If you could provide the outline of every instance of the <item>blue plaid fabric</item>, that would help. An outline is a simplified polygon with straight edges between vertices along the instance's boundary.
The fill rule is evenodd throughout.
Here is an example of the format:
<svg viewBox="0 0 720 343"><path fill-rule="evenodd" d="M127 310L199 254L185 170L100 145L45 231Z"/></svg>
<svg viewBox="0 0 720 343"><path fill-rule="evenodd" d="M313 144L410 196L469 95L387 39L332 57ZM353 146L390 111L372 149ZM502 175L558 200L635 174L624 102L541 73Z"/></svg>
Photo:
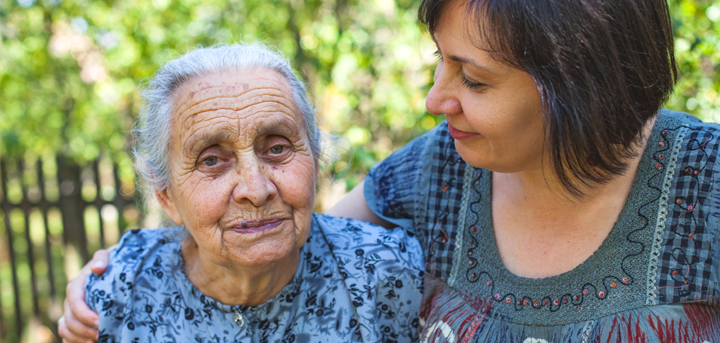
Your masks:
<svg viewBox="0 0 720 343"><path fill-rule="evenodd" d="M671 184L665 191L669 194L666 227L660 247L656 278L656 303L675 303L690 300L714 298L720 294L714 263L720 256L720 234L717 227L720 223L720 165L715 164L720 148L720 131L716 124L705 124L690 115L675 113L670 115L677 125L663 129L676 133L680 128L687 131L681 143ZM368 203L375 213L387 221L394 223L417 235L426 253L426 272L446 282L450 277L461 209L465 163L454 148L454 142L447 129L447 124L443 123L427 134L413 141L373 168L365 181L365 192ZM674 142L666 142L668 150ZM668 157L673 151L667 150Z"/></svg>
<svg viewBox="0 0 720 343"><path fill-rule="evenodd" d="M377 215L417 235L426 253L426 272L444 280L448 279L451 271L454 245L458 229L458 222L463 192L463 176L466 165L455 149L453 138L448 134L447 123L442 123L430 132L400 149L391 156L371 169L365 181L365 194L369 205Z"/></svg>
<svg viewBox="0 0 720 343"><path fill-rule="evenodd" d="M377 215L417 235L425 252L425 297L421 314L425 323L421 336L432 342L457 341L458 336L469 342L542 341L586 342L597 341L627 341L634 337L645 337L647 341L677 341L673 337L689 341L710 341L720 335L720 166L716 162L720 148L720 125L701 122L690 115L663 110L657 121L647 149L643 156L643 172L636 177L643 185L632 202L624 219L630 225L612 231L617 239L603 250L608 255L616 254L611 266L601 259L592 275L569 272L559 276L539 280L524 279L501 272L501 262L491 261L498 252L472 248L472 256L462 251L482 238L483 242L492 241L492 232L483 236L485 226L475 225L479 218L487 219L491 200L477 194L490 195L489 173L470 167L460 159L445 123L399 150L371 170L365 182L365 195L369 206ZM492 273L482 273L481 267L496 266ZM522 294L523 298L505 297L511 292ZM616 273L610 268L619 265L622 271ZM483 192L463 188L481 187ZM453 263L457 264L455 274L451 273ZM590 281L606 280L594 286ZM627 243L621 246L613 244L621 241ZM473 211L474 206L486 212Z"/></svg>
<svg viewBox="0 0 720 343"><path fill-rule="evenodd" d="M720 151L720 131L717 126L711 127L688 118L688 122L684 126L686 133L680 144L680 149L669 193L668 204L669 208L658 271L657 297L658 303L675 303L716 298L720 293L718 286L717 258L718 244L712 241L719 235L716 218L720 213L716 208L713 212L712 207L717 207L720 183L718 177L720 166L715 163ZM666 128L671 131L677 128Z"/></svg>

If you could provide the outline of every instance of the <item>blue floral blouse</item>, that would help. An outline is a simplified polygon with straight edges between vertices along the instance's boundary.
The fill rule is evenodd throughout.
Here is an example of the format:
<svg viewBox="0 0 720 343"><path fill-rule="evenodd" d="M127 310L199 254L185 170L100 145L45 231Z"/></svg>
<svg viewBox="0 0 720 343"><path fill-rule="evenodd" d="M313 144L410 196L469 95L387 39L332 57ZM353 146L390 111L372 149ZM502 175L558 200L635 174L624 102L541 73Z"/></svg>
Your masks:
<svg viewBox="0 0 720 343"><path fill-rule="evenodd" d="M110 265L102 276L91 275L86 286L87 304L100 315L99 342L385 342L413 342L418 340L418 320L423 278L422 250L417 240L401 229L387 230L361 221L315 214L307 243L301 249L301 259L296 274L289 284L271 299L259 306L232 306L223 304L201 293L185 276L181 254L181 242L187 233L184 228L143 229L127 232L111 254Z"/></svg>

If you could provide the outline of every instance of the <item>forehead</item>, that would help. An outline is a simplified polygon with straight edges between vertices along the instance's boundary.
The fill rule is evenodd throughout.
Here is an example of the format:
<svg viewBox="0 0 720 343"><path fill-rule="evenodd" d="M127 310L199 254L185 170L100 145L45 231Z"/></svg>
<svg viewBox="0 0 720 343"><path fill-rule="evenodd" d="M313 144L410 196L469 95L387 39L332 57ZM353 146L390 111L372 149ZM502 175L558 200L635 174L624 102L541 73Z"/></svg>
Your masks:
<svg viewBox="0 0 720 343"><path fill-rule="evenodd" d="M285 119L301 120L292 97L291 89L286 79L276 71L264 69L257 70L236 70L219 73L212 73L194 77L184 82L173 94L172 122L175 130L179 129L184 132L199 124L210 122L234 121L239 126L243 126L243 122L254 122L259 119L278 120Z"/></svg>
<svg viewBox="0 0 720 343"><path fill-rule="evenodd" d="M449 1L444 3L439 12L432 36L436 41L440 38L445 38L452 37L454 40L471 44L475 43L477 48L482 48L484 28L485 24L484 16L479 14L475 9L473 9L467 1ZM442 36L443 34L447 37L438 37L438 35Z"/></svg>
<svg viewBox="0 0 720 343"><path fill-rule="evenodd" d="M450 2L444 6L432 36L438 48L442 53L444 58L463 63L492 74L501 75L506 74L513 69L519 69L512 55L512 51L508 43L502 41L502 37L497 35L495 31L488 27L484 18L487 14L482 11L468 10L467 5L462 2Z"/></svg>

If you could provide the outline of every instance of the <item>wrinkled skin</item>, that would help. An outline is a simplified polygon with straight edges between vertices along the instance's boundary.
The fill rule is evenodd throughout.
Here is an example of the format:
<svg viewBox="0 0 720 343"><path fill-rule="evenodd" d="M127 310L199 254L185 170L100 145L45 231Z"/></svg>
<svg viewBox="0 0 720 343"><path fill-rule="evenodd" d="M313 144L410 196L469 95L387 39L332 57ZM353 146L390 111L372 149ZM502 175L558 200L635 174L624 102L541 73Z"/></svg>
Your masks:
<svg viewBox="0 0 720 343"><path fill-rule="evenodd" d="M293 276L297 267L299 250L306 241L310 229L318 164L310 149L304 122L292 99L289 86L282 76L273 71L255 70L206 75L188 80L175 91L170 145L171 167L170 185L155 195L169 217L178 224L186 226L192 237L183 243L186 273L194 285L210 296L227 303L254 305L264 302L282 289ZM65 322L59 324L59 330L64 342L89 342L97 340L97 315L84 305L84 284L90 272L103 273L108 259L107 251L101 250L73 281L68 284L65 305ZM228 276L243 275L242 282Z"/></svg>
<svg viewBox="0 0 720 343"><path fill-rule="evenodd" d="M282 76L272 71L256 71L207 75L187 81L175 93L175 106L171 130L173 134L170 143L171 183L166 190L158 193L158 200L165 211L175 222L188 228L204 257L199 260L230 269L258 273L273 269L304 244L309 230L313 206L316 174L316 163L310 148L302 117L294 105L289 86ZM252 225L275 226L263 232L252 233L250 228L242 228L243 221Z"/></svg>

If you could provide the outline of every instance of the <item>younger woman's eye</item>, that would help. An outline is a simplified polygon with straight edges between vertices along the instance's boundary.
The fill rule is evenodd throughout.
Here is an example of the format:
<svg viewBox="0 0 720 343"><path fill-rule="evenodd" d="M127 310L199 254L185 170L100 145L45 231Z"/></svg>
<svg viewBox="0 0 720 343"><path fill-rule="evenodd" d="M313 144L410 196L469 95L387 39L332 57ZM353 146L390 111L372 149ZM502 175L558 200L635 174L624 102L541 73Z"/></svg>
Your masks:
<svg viewBox="0 0 720 343"><path fill-rule="evenodd" d="M438 50L437 49L434 53L433 52L434 56L440 60L444 59L443 58L442 53Z"/></svg>
<svg viewBox="0 0 720 343"><path fill-rule="evenodd" d="M207 158L202 162L207 166L213 166L217 164L218 162L218 158L214 156L212 156Z"/></svg>
<svg viewBox="0 0 720 343"><path fill-rule="evenodd" d="M478 83L471 81L464 76L462 78L462 84L469 89L473 90L477 90L486 85L482 83Z"/></svg>
<svg viewBox="0 0 720 343"><path fill-rule="evenodd" d="M284 150L284 146L280 145L275 145L277 146L274 146L269 149L270 153L275 154L281 154Z"/></svg>

